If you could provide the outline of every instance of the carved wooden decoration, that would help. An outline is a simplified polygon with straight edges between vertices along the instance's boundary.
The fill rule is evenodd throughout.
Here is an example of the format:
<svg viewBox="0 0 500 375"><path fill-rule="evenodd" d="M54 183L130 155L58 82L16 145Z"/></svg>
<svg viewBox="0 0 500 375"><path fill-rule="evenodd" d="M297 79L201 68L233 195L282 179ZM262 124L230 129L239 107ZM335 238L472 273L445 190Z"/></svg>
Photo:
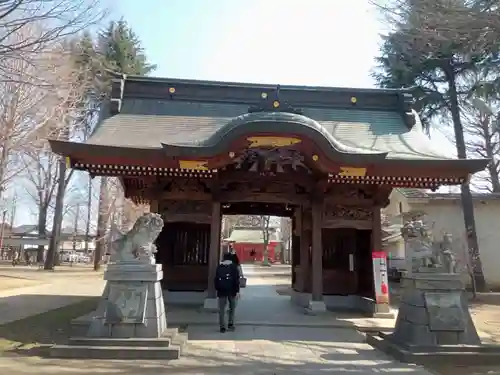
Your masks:
<svg viewBox="0 0 500 375"><path fill-rule="evenodd" d="M212 205L210 201L202 201L186 200L182 201L176 200L162 200L159 205L159 210L164 221L169 222L194 222L205 223L210 221L212 210Z"/></svg>
<svg viewBox="0 0 500 375"><path fill-rule="evenodd" d="M311 173L311 170L304 163L305 157L297 150L286 148L281 148L277 146L275 148L262 150L260 149L254 149L248 150L237 156L234 160L233 168L235 170L251 172L257 172L263 174L273 175L297 171L302 171L307 173Z"/></svg>
<svg viewBox="0 0 500 375"><path fill-rule="evenodd" d="M206 185L199 180L195 179L174 179L166 184L164 190L170 192L176 193L183 192L190 192L188 193L197 192L203 192L208 193L208 189Z"/></svg>
<svg viewBox="0 0 500 375"><path fill-rule="evenodd" d="M329 187L326 193L328 198L333 198L337 200L355 200L359 201L366 200L374 200L376 193L375 189L369 187L363 188L354 187L346 185L335 185Z"/></svg>
<svg viewBox="0 0 500 375"><path fill-rule="evenodd" d="M362 221L371 221L373 216L372 210L358 207L350 207L339 205L330 205L326 204L324 211L324 220L339 220Z"/></svg>

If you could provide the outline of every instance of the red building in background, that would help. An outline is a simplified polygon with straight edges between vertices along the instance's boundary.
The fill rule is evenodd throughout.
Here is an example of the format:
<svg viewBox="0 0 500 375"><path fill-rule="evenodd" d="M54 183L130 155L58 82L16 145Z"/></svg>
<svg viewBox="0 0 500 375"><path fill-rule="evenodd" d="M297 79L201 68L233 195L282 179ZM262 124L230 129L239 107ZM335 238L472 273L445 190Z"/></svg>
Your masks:
<svg viewBox="0 0 500 375"><path fill-rule="evenodd" d="M237 254L241 263L262 262L264 255L264 242L263 233L260 228L235 228L229 237L223 240L226 243L231 243ZM271 262L275 262L279 260L279 254L281 242L276 237L276 233L272 232L269 235L269 241L267 246L269 261Z"/></svg>

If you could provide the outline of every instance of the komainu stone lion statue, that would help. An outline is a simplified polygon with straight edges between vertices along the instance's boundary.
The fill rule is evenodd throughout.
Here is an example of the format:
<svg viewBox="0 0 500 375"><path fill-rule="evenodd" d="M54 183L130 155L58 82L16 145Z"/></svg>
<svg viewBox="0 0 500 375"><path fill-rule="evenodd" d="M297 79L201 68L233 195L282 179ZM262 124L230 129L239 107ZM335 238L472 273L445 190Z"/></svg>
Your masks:
<svg viewBox="0 0 500 375"><path fill-rule="evenodd" d="M437 262L431 231L425 225L422 220L413 220L409 222L406 222L401 230L401 232L406 244L406 255L412 271L417 271L422 267L434 267Z"/></svg>
<svg viewBox="0 0 500 375"><path fill-rule="evenodd" d="M152 260L156 249L154 242L162 230L164 223L160 215L155 213L145 213L136 220L131 230L126 233L119 234L117 239L111 243L111 257L110 261L115 263L137 261L148 261Z"/></svg>

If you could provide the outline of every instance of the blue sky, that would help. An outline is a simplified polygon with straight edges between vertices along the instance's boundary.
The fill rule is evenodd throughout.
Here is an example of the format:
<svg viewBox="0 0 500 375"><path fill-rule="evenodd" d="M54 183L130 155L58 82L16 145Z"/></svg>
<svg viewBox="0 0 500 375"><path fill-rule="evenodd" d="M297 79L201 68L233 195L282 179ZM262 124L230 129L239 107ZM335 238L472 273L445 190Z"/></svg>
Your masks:
<svg viewBox="0 0 500 375"><path fill-rule="evenodd" d="M110 9L110 19L124 18L139 37L150 61L159 66L154 75L165 77L280 84L314 85L348 87L374 87L374 82L370 76L380 42L380 34L383 30L377 10L372 8L366 0L142 0L102 0ZM36 223L36 209L28 196L20 191L16 216L16 224ZM64 225L71 225L71 215L66 215Z"/></svg>
<svg viewBox="0 0 500 375"><path fill-rule="evenodd" d="M376 10L370 8L366 0L173 0L109 0L113 18L123 16L129 23L141 39L148 56L158 67L155 75L166 77L310 85L369 87L374 85L369 73L373 65L373 59L378 49L380 28Z"/></svg>

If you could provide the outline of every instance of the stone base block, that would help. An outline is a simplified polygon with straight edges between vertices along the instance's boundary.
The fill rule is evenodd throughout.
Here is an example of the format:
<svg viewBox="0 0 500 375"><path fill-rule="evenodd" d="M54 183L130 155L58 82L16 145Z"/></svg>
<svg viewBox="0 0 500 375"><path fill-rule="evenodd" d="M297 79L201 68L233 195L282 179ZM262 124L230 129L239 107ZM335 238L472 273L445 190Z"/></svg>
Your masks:
<svg viewBox="0 0 500 375"><path fill-rule="evenodd" d="M187 340L187 336L179 335L178 330L168 330L163 293L160 282L163 276L161 265L154 264L154 259L149 263L136 261L132 262L123 262L109 265L105 273L104 278L107 282L97 309L93 313L72 322L72 333L78 333L77 337L70 338L69 345L55 345L50 348L50 356L55 358L104 359L127 359L132 360L139 359L178 359L182 349Z"/></svg>
<svg viewBox="0 0 500 375"><path fill-rule="evenodd" d="M398 317L396 323L392 340L415 347L429 346L456 345L480 346L481 343L470 314L467 302L459 276L452 274L431 274L419 274L403 278L404 283Z"/></svg>
<svg viewBox="0 0 500 375"><path fill-rule="evenodd" d="M71 337L68 345L55 345L50 348L49 355L54 358L61 358L82 359L86 358L97 359L178 359L181 354L187 342L188 338L187 333L179 333L177 329L170 328L165 330L164 334L159 338L114 338L100 337L96 338L90 337Z"/></svg>
<svg viewBox="0 0 500 375"><path fill-rule="evenodd" d="M306 313L308 314L315 315L325 313L327 310L326 306L324 301L310 301L307 308L306 309Z"/></svg>
<svg viewBox="0 0 500 375"><path fill-rule="evenodd" d="M374 300L366 297L355 295L342 296L338 295L323 295L323 300L328 310L335 311L347 311L360 312L374 318L393 319L395 318L395 314L389 309L386 310L382 307L388 307L388 305L377 305ZM291 299L292 303L307 309L312 298L310 293L299 292L295 290L292 291Z"/></svg>
<svg viewBox="0 0 500 375"><path fill-rule="evenodd" d="M210 312L218 312L219 310L218 303L218 299L216 298L207 298L204 300L203 311Z"/></svg>
<svg viewBox="0 0 500 375"><path fill-rule="evenodd" d="M181 351L179 347L172 346L164 347L143 347L121 346L97 346L93 345L89 346L55 345L50 350L50 357L62 359L99 359L122 360L156 360L158 359L171 360L180 358Z"/></svg>
<svg viewBox="0 0 500 375"><path fill-rule="evenodd" d="M107 338L97 337L99 338L91 337L70 337L69 341L69 345L76 346L98 346L102 347L105 346L122 347L126 346L131 347L166 347L171 345L175 345L182 347L187 341L187 333L179 333L178 328L168 328L160 338Z"/></svg>
<svg viewBox="0 0 500 375"><path fill-rule="evenodd" d="M408 345L394 339L393 334L385 334L381 332L377 334L367 334L366 339L367 343L373 347L393 357L399 361L421 365L446 365L451 363L458 366L496 365L500 364L500 345Z"/></svg>

